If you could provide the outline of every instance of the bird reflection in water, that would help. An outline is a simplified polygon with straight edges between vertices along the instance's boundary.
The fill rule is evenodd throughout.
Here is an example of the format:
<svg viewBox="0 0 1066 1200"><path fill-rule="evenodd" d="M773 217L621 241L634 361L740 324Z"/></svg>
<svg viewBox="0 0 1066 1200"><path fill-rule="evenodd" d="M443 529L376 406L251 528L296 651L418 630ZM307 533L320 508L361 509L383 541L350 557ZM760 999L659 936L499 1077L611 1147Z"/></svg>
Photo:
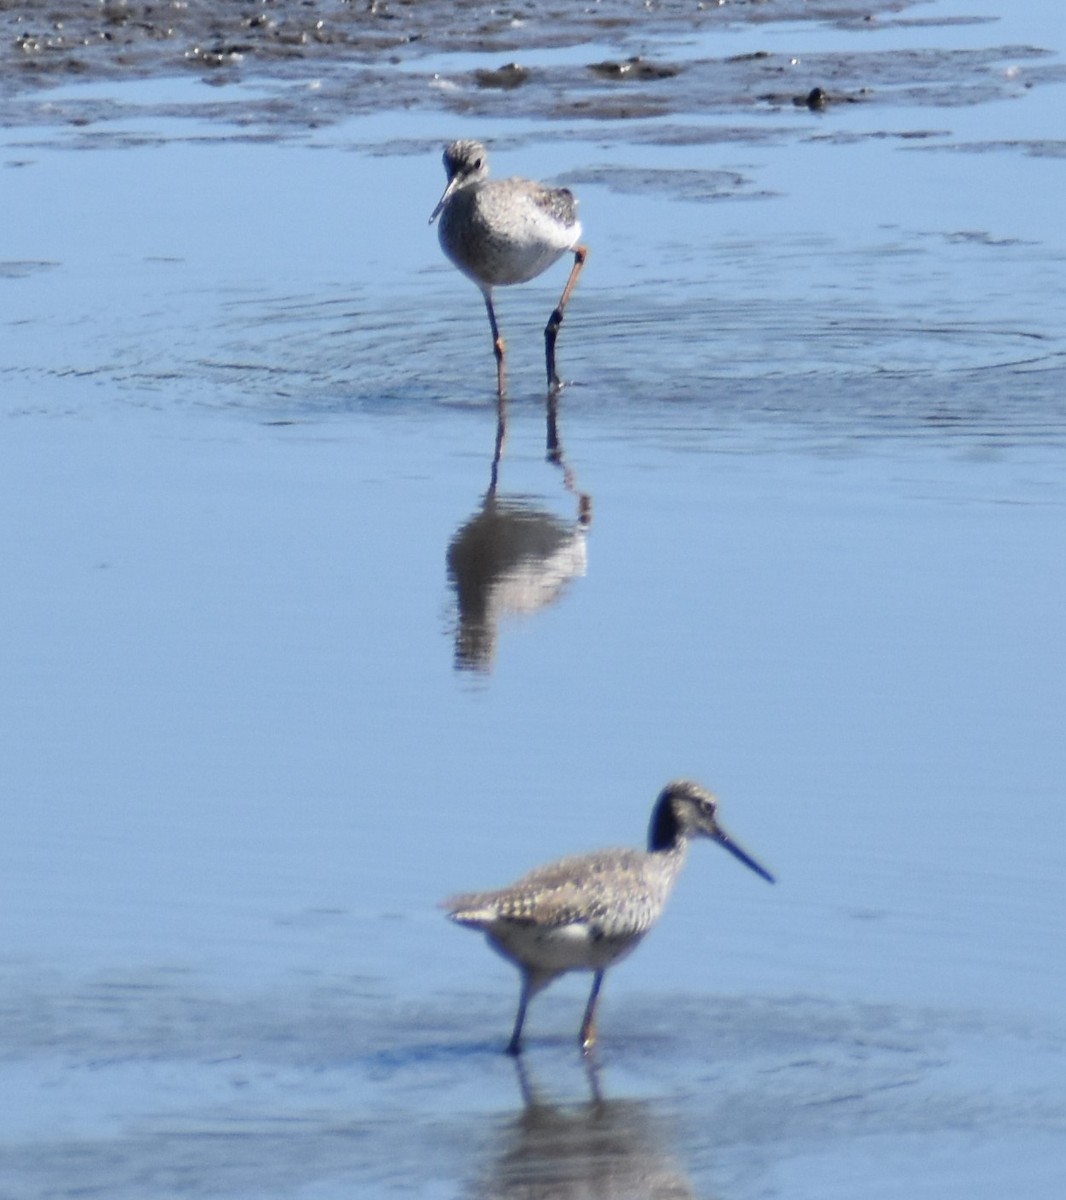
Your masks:
<svg viewBox="0 0 1066 1200"><path fill-rule="evenodd" d="M498 398L496 436L489 487L478 511L458 530L447 551L448 576L456 594L458 614L455 636L455 669L485 672L491 670L495 656L500 621L505 616L530 615L556 602L571 580L585 574L587 563L586 535L591 519L591 499L577 488L572 469L565 460L558 432L557 393L547 399L547 460L561 469L565 491L576 503L576 515L568 520L531 502L527 497L502 495L497 487L507 431L506 399Z"/></svg>
<svg viewBox="0 0 1066 1200"><path fill-rule="evenodd" d="M524 1106L519 1115L498 1130L499 1148L469 1190L472 1197L504 1200L682 1200L695 1196L690 1182L667 1146L665 1116L656 1112L652 1102L644 1100L609 1100L602 1097L594 1063L587 1063L590 1097L586 1102L555 1104L539 1095L523 1062L515 1063Z"/></svg>

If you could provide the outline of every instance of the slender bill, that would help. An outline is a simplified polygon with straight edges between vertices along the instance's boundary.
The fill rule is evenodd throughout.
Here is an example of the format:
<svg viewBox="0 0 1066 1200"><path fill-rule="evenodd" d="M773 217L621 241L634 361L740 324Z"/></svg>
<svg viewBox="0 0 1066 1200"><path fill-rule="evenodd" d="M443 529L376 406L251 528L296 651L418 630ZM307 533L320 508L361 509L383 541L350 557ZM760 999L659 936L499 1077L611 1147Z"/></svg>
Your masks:
<svg viewBox="0 0 1066 1200"><path fill-rule="evenodd" d="M442 195L440 200L433 211L429 219L429 224L433 224L436 219L442 210L446 202L458 184L458 175L449 181Z"/></svg>
<svg viewBox="0 0 1066 1200"><path fill-rule="evenodd" d="M767 881L775 884L775 877L744 850L722 829L717 827L712 838L741 862Z"/></svg>

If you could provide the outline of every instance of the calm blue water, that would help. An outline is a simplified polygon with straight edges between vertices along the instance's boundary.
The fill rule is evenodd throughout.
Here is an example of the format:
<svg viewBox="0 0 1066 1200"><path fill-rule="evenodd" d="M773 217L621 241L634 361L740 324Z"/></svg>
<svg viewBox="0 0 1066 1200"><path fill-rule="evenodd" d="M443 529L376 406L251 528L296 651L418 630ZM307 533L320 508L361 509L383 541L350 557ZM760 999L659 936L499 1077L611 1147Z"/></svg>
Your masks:
<svg viewBox="0 0 1066 1200"><path fill-rule="evenodd" d="M109 86L146 112L104 125L99 145L69 126L3 130L2 338L3 626L0 1004L5 1075L0 1193L29 1198L94 1186L114 1196L483 1195L655 1194L784 1195L1062 1194L1063 1026L1064 529L1061 154L1054 150L1060 85L966 108L861 107L762 114L724 142L647 144L655 122L555 130L394 113L255 144L191 110L186 118L149 111L169 82ZM660 928L605 986L598 1106L573 1047L585 981L563 981L533 1008L527 1080L499 1053L513 1017L514 972L434 909L451 890L501 884L542 859L599 845L639 843L657 788L683 773L716 787L730 830L780 877L774 889L699 845ZM564 273L500 298L513 387L495 505L487 502L496 430L491 350L478 293L444 264L426 220L443 183L436 146L448 136L501 134L498 171L575 176L592 253L560 336L562 466L547 461L540 332ZM462 642L450 546L489 527L497 553L480 578L478 638ZM954 26L925 36L996 46L1054 31ZM679 171L739 174L726 199L683 199Z"/></svg>

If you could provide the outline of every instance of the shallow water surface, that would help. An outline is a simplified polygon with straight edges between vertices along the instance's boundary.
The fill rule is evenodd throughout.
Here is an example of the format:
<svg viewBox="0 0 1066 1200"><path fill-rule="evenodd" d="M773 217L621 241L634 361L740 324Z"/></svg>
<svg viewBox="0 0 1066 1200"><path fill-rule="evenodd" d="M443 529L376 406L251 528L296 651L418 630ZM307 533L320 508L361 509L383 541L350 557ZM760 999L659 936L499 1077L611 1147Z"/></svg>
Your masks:
<svg viewBox="0 0 1066 1200"><path fill-rule="evenodd" d="M548 33L495 26L485 47L444 33L402 50L375 102L375 53L344 39L177 75L140 27L128 59L92 53L77 84L5 84L0 248L4 623L0 993L0 1195L219 1196L941 1196L1062 1195L1066 1098L1063 972L1066 411L1058 23L962 0L878 11L875 22L799 19L795 5L734 5L694 26L668 5L643 28L575 16ZM656 790L680 774L717 788L729 829L779 876L774 889L699 843L659 928L605 983L598 1056L585 1064L574 1046L587 981L563 980L533 1003L523 1064L502 1055L518 993L513 970L435 910L444 894L505 883L538 861L602 844L640 844ZM541 332L566 272L499 296L512 392L498 411L487 323L477 292L444 262L426 220L442 187L441 141L485 136L497 170L557 178L578 192L591 254L558 341L566 389L547 405ZM508 89L477 85L512 35L537 78ZM635 55L679 72L611 77ZM817 111L792 99L828 79L833 101ZM816 63L807 78L763 56ZM616 83L641 100L623 116Z"/></svg>

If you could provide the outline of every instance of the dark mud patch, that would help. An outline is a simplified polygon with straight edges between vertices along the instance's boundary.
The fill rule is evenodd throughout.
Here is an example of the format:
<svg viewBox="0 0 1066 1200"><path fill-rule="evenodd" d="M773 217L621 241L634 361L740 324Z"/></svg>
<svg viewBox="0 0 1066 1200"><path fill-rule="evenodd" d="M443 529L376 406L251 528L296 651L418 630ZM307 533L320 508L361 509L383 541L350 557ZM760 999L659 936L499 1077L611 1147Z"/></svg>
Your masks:
<svg viewBox="0 0 1066 1200"><path fill-rule="evenodd" d="M822 117L847 104L951 107L1017 95L1034 86L1066 79L1066 68L1039 46L793 53L781 38L782 51L706 57L715 30L774 22L878 30L905 22L907 4L778 0L711 5L610 0L580 9L560 3L496 8L460 0L355 5L334 0L223 5L203 1L16 4L0 0L0 121L6 124L84 127L136 117L190 117L297 137L353 117L391 110L442 110L487 119L598 120L621 124L675 115L765 114L767 108ZM217 98L166 104L144 97L107 103L66 90L59 98L38 93L74 81L182 77L218 84ZM578 47L562 66L553 50ZM255 83L255 94L226 85ZM955 21L924 20L931 30Z"/></svg>
<svg viewBox="0 0 1066 1200"><path fill-rule="evenodd" d="M8 125L47 128L49 145L80 145L100 139L101 129L134 120L210 122L220 136L299 139L311 138L316 130L386 109L449 111L468 118L611 122L613 139L682 143L729 140L728 130L670 126L659 135L638 127L639 121L664 121L681 114L715 119L744 114L762 120L770 109L790 121L785 130L794 137L796 118L831 120L834 111L857 104L882 108L950 108L1010 98L1038 85L1066 81L1066 69L1048 52L1030 47L1007 46L974 51L941 50L819 54L798 58L782 55L691 61L635 79L607 76L593 64L542 68L507 62L496 69L460 69L449 73L367 67L298 84L259 79L254 89L226 88L186 101L48 93L0 102L0 115ZM119 143L140 145L158 135L141 130L135 135L123 133ZM167 132L167 140L188 140L205 136L175 127ZM735 131L738 140L764 139L765 130ZM1061 153L1059 142L1049 142L1044 154ZM67 138L55 139L54 128L67 128Z"/></svg>
<svg viewBox="0 0 1066 1200"><path fill-rule="evenodd" d="M942 144L939 149L951 151L971 153L998 153L1007 152L1020 153L1028 157L1061 159L1066 157L1066 141L1053 139L1001 139ZM928 147L913 147L917 149L928 149Z"/></svg>
<svg viewBox="0 0 1066 1200"><path fill-rule="evenodd" d="M818 53L799 56L786 53L679 60L621 60L566 67L528 67L520 88L487 100L477 71L438 72L428 84L435 106L472 116L565 120L575 118L617 122L666 117L682 112L697 115L763 112L766 108L826 114L841 106L858 103L887 106L950 108L1020 95L1034 86L1066 80L1066 70L1049 51L1029 46L1002 46L968 50L933 49ZM426 102L417 76L408 82L407 107Z"/></svg>
<svg viewBox="0 0 1066 1200"><path fill-rule="evenodd" d="M276 0L272 2L219 4L212 0L70 0L53 2L0 2L0 72L5 90L73 79L237 70L291 78L330 64L384 64L440 52L510 53L546 46L558 47L664 34L692 34L748 22L809 21L855 26L908 9L912 0L738 0L725 4L662 0L650 5L640 0L603 0L595 5L577 6L561 1L493 5L473 0L374 0L354 4L339 0Z"/></svg>
<svg viewBox="0 0 1066 1200"><path fill-rule="evenodd" d="M0 278L9 279L19 279L58 267L60 263L53 261L17 260L0 261Z"/></svg>
<svg viewBox="0 0 1066 1200"><path fill-rule="evenodd" d="M776 193L756 188L753 180L738 172L726 170L679 169L659 168L654 169L631 166L595 166L569 172L559 177L559 182L571 187L587 184L603 186L618 194L655 195L670 199L694 201L736 199L768 198Z"/></svg>
<svg viewBox="0 0 1066 1200"><path fill-rule="evenodd" d="M621 80L649 81L675 77L681 72L681 66L667 63L658 63L646 61L640 56L634 56L621 61L609 60L591 64L588 69L596 75L608 80Z"/></svg>

